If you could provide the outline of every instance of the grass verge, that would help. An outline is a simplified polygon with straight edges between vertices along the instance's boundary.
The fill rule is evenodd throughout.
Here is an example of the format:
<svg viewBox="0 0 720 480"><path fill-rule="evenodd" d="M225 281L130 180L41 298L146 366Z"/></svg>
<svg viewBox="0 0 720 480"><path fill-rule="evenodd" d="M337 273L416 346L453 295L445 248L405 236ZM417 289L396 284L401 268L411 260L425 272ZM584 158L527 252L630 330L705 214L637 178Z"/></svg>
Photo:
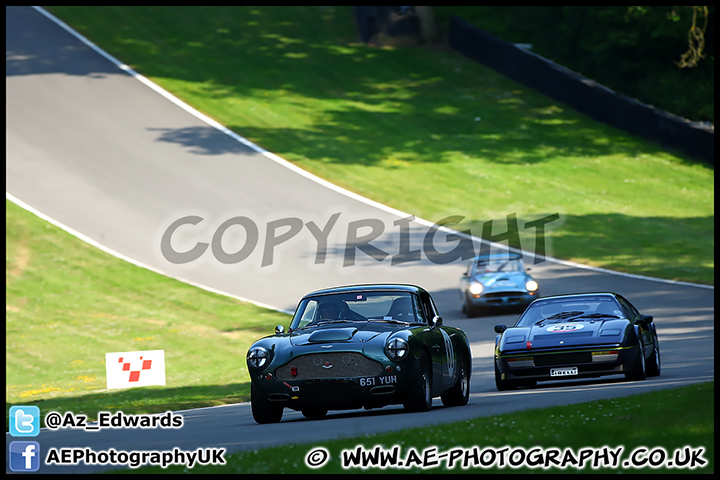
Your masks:
<svg viewBox="0 0 720 480"><path fill-rule="evenodd" d="M6 200L6 405L33 404L44 410L83 412L93 419L100 410L146 413L247 401L250 396L245 354L250 344L258 338L272 333L274 325L288 323L290 316L196 288L117 259L86 244ZM106 390L104 358L106 352L152 350L165 350L167 370L166 383L177 387Z"/></svg>

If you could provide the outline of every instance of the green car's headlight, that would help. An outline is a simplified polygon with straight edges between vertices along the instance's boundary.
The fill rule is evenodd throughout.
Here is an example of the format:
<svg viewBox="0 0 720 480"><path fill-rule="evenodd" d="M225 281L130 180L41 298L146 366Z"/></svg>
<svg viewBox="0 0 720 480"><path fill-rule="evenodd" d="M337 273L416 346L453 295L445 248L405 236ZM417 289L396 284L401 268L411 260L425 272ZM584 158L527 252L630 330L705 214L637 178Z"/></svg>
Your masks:
<svg viewBox="0 0 720 480"><path fill-rule="evenodd" d="M265 366L268 360L269 355L268 351L264 347L256 346L251 348L248 352L247 357L247 362L250 367L261 368Z"/></svg>
<svg viewBox="0 0 720 480"><path fill-rule="evenodd" d="M408 345L406 341L400 338L392 338L385 346L385 351L386 355L390 360L397 361L401 360L407 356L409 352Z"/></svg>

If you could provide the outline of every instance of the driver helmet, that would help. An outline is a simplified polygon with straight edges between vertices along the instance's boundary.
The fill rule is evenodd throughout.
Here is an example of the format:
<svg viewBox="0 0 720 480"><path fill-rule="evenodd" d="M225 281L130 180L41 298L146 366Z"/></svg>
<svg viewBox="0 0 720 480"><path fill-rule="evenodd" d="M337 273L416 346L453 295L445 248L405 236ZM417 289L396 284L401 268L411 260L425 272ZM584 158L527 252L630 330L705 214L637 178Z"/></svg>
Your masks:
<svg viewBox="0 0 720 480"><path fill-rule="evenodd" d="M344 306L343 302L335 300L325 300L319 304L318 310L319 314L318 319L340 319L340 313L344 310Z"/></svg>

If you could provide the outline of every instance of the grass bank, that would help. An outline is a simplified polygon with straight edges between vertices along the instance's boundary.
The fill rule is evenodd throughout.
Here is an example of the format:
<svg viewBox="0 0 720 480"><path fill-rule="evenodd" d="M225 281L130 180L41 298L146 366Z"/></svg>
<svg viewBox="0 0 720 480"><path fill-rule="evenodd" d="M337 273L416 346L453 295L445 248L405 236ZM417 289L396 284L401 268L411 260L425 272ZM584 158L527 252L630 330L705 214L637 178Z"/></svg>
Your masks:
<svg viewBox="0 0 720 480"><path fill-rule="evenodd" d="M247 401L249 397L249 382L245 359L247 348L257 338L272 333L272 325L289 323L289 316L196 288L122 261L100 251L6 200L6 404L36 404L44 411L54 410L84 413L94 419L98 411L153 412ZM167 370L166 383L178 387L107 390L103 358L106 352L152 350L165 349L166 363L174 366Z"/></svg>

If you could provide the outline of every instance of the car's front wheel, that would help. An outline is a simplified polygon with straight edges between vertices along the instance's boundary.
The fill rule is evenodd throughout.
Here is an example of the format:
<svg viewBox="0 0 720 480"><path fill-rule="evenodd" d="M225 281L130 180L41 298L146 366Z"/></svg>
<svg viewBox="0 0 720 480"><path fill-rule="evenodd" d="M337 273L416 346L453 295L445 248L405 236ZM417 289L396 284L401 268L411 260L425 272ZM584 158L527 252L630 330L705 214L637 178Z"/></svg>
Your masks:
<svg viewBox="0 0 720 480"><path fill-rule="evenodd" d="M502 379L502 376L496 364L494 370L495 375L495 379L496 387L498 391L502 391L515 390L518 386L517 382L510 380L506 380Z"/></svg>
<svg viewBox="0 0 720 480"><path fill-rule="evenodd" d="M462 358L459 362L458 371L458 377L456 382L453 387L441 395L441 400L445 406L463 406L467 404L469 399L469 381L470 377L468 367L464 364L466 363Z"/></svg>
<svg viewBox="0 0 720 480"><path fill-rule="evenodd" d="M648 360L646 368L647 372L647 376L653 377L654 376L659 376L661 372L661 362L659 344L656 332L653 332L653 352L649 360Z"/></svg>
<svg viewBox="0 0 720 480"><path fill-rule="evenodd" d="M251 409L254 420L259 424L277 423L281 421L283 413L283 407L268 401L257 389L253 383L251 383Z"/></svg>
<svg viewBox="0 0 720 480"><path fill-rule="evenodd" d="M301 410L302 415L306 418L311 419L318 419L323 418L328 414L328 409L318 408L306 408Z"/></svg>
<svg viewBox="0 0 720 480"><path fill-rule="evenodd" d="M473 305L466 294L464 297L464 301L462 311L466 316L467 318L471 318L476 317L480 315L480 308Z"/></svg>
<svg viewBox="0 0 720 480"><path fill-rule="evenodd" d="M431 375L429 362L423 354L420 360L420 370L418 375L409 391L408 396L403 404L405 409L411 412L420 412L429 411L432 406L431 381Z"/></svg>
<svg viewBox="0 0 720 480"><path fill-rule="evenodd" d="M626 379L633 381L640 381L645 380L647 376L646 363L644 352L644 344L641 338L638 336L638 355L636 359L635 364L632 371L625 374Z"/></svg>

